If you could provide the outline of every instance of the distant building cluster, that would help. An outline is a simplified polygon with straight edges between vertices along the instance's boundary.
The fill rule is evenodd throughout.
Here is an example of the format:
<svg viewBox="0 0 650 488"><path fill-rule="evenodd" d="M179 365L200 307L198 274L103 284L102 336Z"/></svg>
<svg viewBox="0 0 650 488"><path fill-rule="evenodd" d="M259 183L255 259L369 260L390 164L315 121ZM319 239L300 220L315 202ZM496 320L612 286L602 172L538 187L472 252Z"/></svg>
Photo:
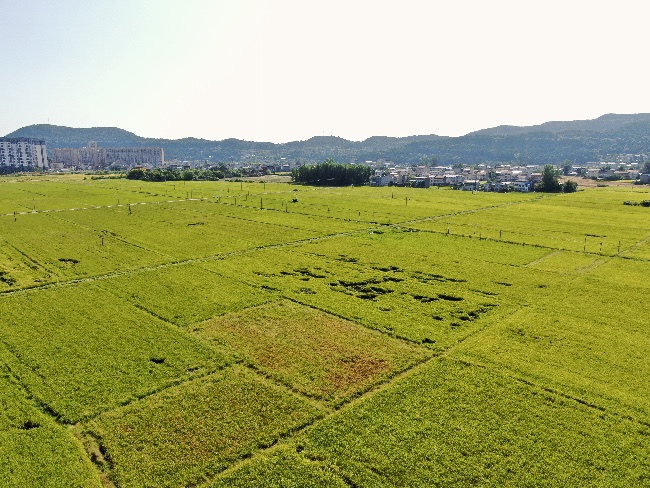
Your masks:
<svg viewBox="0 0 650 488"><path fill-rule="evenodd" d="M129 168L137 165L148 167L156 167L164 165L164 152L162 148L158 147L128 148L108 148L98 147L97 142L90 142L87 147L79 148L61 148L52 150L50 159L55 166L69 167L87 169L106 169L115 166L125 168Z"/></svg>
<svg viewBox="0 0 650 488"><path fill-rule="evenodd" d="M370 181L371 186L384 186L388 185L421 187L422 188L448 186L458 189L469 191L479 190L490 191L512 191L527 192L532 191L534 184L541 180L541 174L538 166L511 167L510 165L498 165L490 169L485 165L479 165L480 169L469 167L450 167L440 166L432 168L424 166L401 168L390 168L386 170L376 170Z"/></svg>
<svg viewBox="0 0 650 488"><path fill-rule="evenodd" d="M0 137L0 166L7 168L11 167L23 170L43 170L49 168L45 141L41 139L27 138L10 138Z"/></svg>

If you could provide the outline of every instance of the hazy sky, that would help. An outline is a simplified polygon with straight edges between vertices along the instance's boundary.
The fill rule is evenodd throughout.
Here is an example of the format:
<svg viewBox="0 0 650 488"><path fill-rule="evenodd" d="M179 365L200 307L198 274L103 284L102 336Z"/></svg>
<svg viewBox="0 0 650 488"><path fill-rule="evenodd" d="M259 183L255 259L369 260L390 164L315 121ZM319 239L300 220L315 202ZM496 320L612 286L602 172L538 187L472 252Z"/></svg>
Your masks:
<svg viewBox="0 0 650 488"><path fill-rule="evenodd" d="M227 138L279 142L306 139L315 135L334 135L359 141L374 135L401 136L420 134L457 135L502 124L527 125L553 120L589 119L608 113L650 112L647 72L647 14L644 1L518 0L67 0L0 0L0 94L0 136L36 122L78 127L116 126L146 137L178 138L192 136L218 140Z"/></svg>

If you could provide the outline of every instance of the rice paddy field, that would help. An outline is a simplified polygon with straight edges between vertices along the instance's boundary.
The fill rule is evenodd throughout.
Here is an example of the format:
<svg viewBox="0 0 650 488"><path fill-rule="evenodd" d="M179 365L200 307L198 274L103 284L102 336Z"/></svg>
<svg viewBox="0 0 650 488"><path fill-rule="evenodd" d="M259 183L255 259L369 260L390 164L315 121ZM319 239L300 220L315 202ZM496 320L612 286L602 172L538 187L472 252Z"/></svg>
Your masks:
<svg viewBox="0 0 650 488"><path fill-rule="evenodd" d="M68 176L0 178L0 486L138 487L317 486L347 487L438 486L650 486L650 208L622 204L650 199L648 186L586 188L573 194L502 194L403 188L315 188L268 182L146 182Z"/></svg>

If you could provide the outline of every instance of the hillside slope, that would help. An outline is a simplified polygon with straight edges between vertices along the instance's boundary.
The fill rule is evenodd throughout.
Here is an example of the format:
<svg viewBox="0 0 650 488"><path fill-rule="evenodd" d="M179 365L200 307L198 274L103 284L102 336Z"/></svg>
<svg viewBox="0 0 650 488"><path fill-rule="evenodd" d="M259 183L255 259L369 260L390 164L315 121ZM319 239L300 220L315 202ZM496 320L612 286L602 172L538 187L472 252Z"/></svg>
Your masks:
<svg viewBox="0 0 650 488"><path fill-rule="evenodd" d="M92 140L104 147L138 147L155 146L164 148L166 160L208 160L212 162L253 161L278 161L283 158L289 161L305 161L318 162L330 157L341 162L385 159L397 163L418 163L425 158L436 157L440 164L499 162L511 162L523 164L537 164L556 163L568 159L577 164L604 159L615 154L650 154L650 114L607 114L593 120L551 122L529 127L502 126L478 131L459 137L445 137L434 135L395 137L375 136L359 142L332 136L317 136L304 141L296 141L280 144L227 139L219 141L191 138L173 140L140 137L130 132L117 128L73 128L42 124L24 127L7 136L45 138L48 148L82 147Z"/></svg>

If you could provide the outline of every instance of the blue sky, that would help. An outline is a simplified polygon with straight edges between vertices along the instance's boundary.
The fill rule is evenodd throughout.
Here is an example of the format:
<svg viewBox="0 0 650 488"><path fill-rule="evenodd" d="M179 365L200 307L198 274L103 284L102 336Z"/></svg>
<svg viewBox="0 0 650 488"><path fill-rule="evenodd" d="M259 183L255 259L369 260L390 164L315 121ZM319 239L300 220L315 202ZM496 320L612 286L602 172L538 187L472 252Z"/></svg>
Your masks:
<svg viewBox="0 0 650 488"><path fill-rule="evenodd" d="M624 0L616 2L569 0L560 1L468 0L444 1L297 0L1 0L0 89L4 99L0 111L0 136L36 122L78 127L116 126L146 137L179 138L189 136L218 140L227 138L279 142L306 139L315 135L335 135L358 141L374 135L401 136L420 134L458 135L499 124L528 125L553 120L589 119L608 113L650 112L645 74L647 35L644 2Z"/></svg>

